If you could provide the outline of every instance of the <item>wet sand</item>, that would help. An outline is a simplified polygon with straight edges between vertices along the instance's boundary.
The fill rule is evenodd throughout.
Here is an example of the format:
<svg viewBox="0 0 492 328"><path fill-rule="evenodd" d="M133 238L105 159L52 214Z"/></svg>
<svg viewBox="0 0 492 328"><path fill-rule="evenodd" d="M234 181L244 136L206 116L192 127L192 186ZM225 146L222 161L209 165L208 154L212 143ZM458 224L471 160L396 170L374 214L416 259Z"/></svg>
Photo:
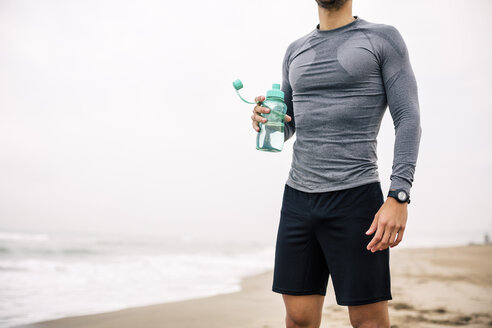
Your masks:
<svg viewBox="0 0 492 328"><path fill-rule="evenodd" d="M423 328L463 326L468 327L492 327L492 245L471 245L460 247L440 248L390 249L393 300L389 301L389 308L392 328ZM224 327L284 328L285 311L281 295L271 291L273 272L269 271L262 274L244 279L240 292L192 300L126 309L114 312L65 318L28 325L19 327L80 328L150 328L161 327L184 328L210 327L219 328ZM331 278L324 304L322 327L350 327L347 307L336 305Z"/></svg>

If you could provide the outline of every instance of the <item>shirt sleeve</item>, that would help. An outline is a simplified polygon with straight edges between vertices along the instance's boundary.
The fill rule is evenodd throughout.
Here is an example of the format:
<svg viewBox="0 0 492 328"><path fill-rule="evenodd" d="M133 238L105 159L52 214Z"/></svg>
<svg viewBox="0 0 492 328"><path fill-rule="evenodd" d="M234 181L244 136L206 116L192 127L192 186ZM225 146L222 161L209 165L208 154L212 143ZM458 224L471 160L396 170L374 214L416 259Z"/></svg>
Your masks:
<svg viewBox="0 0 492 328"><path fill-rule="evenodd" d="M289 53L290 46L289 46L284 56L282 68L282 80L281 89L284 93L284 101L287 106L287 110L286 114L290 116L292 119L291 121L284 124L285 130L284 137L284 141L286 141L294 135L295 131L294 111L292 99L292 89L289 80L289 57L290 57Z"/></svg>
<svg viewBox="0 0 492 328"><path fill-rule="evenodd" d="M417 83L411 65L407 47L401 35L397 29L392 26L388 25L383 33L381 33L381 50L380 62L383 80L386 93L387 102L394 125L395 133L394 156L392 168L390 189L404 189L409 195L414 179L414 175L417 161L422 130L420 123L420 111L419 107Z"/></svg>

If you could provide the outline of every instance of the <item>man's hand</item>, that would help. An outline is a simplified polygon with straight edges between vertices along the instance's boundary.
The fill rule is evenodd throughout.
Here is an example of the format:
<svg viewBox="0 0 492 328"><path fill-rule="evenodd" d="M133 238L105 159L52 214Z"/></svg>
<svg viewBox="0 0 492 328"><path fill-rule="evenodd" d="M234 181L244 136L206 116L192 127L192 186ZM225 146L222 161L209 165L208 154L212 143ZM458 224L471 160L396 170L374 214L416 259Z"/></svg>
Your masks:
<svg viewBox="0 0 492 328"><path fill-rule="evenodd" d="M367 246L367 250L373 252L386 249L388 246L393 247L397 246L403 238L403 234L406 226L407 216L408 215L407 208L408 203L399 203L394 197L388 197L384 204L381 207L376 214L374 219L369 229L366 233L367 236L377 231L371 242ZM398 234L398 237L395 241L395 239Z"/></svg>
<svg viewBox="0 0 492 328"><path fill-rule="evenodd" d="M268 120L267 119L261 116L260 113L269 113L270 109L266 107L261 107L259 104L265 100L265 96L259 96L255 98L255 101L258 105L255 106L253 110L253 115L251 116L253 127L257 132L260 130L259 126L259 122L264 123ZM289 122L293 119L288 115L285 115L284 120L284 122Z"/></svg>

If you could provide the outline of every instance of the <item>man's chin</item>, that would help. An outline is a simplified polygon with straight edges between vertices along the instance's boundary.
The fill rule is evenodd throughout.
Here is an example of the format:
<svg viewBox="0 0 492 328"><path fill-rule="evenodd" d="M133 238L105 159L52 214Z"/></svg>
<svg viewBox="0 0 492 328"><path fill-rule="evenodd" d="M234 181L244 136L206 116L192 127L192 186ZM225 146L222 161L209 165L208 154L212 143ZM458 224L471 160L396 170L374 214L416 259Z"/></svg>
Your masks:
<svg viewBox="0 0 492 328"><path fill-rule="evenodd" d="M321 7L329 10L333 10L335 11L341 8L348 0L316 0L317 4Z"/></svg>

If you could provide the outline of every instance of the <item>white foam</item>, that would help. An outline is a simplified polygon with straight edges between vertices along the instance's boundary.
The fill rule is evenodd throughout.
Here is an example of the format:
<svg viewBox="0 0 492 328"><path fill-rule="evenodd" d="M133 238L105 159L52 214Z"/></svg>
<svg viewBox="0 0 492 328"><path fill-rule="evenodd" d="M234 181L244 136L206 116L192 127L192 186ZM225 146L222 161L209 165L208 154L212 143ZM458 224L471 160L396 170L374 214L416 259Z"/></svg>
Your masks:
<svg viewBox="0 0 492 328"><path fill-rule="evenodd" d="M198 251L201 245L196 245L197 251L172 254L156 254L155 248L147 253L124 255L119 254L100 256L56 256L0 258L0 326L4 327L75 315L97 313L138 306L189 299L239 291L241 279L273 268L274 251L273 246L228 254L231 250L223 245L214 251Z"/></svg>
<svg viewBox="0 0 492 328"><path fill-rule="evenodd" d="M25 233L7 232L0 232L0 241L46 241L50 239L49 235L45 234L29 234Z"/></svg>

